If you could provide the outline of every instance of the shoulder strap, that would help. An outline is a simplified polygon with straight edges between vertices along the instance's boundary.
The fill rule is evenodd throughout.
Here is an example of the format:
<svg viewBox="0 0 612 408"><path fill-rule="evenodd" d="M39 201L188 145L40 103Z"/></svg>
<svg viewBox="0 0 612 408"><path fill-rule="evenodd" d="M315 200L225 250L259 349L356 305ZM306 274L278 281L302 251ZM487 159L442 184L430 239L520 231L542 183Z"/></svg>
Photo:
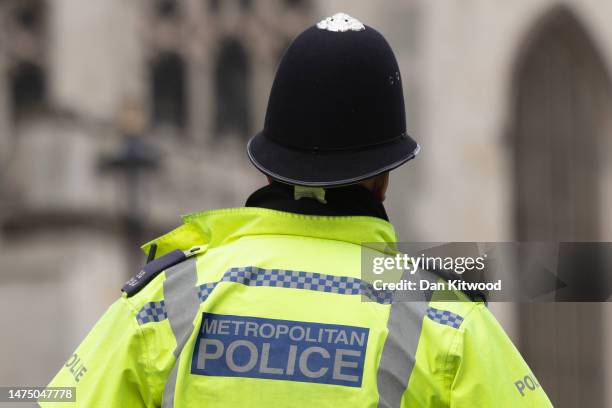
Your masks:
<svg viewBox="0 0 612 408"><path fill-rule="evenodd" d="M137 293L159 274L161 272L187 259L187 255L182 251L177 249L166 254L159 258L148 263L122 287L122 291L126 293L128 297L130 297Z"/></svg>
<svg viewBox="0 0 612 408"><path fill-rule="evenodd" d="M193 256L197 255L206 251L208 245L200 245L193 247L186 251L178 249L172 251L154 260L156 247L151 247L146 265L123 286L122 291L126 293L129 298L137 293L143 288L160 273L165 270L180 263Z"/></svg>

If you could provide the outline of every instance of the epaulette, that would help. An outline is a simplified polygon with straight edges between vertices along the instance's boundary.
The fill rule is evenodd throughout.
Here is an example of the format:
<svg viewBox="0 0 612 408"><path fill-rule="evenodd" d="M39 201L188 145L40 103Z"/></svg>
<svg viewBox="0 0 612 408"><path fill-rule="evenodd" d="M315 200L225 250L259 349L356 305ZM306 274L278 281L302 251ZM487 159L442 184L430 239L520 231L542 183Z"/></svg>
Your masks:
<svg viewBox="0 0 612 408"><path fill-rule="evenodd" d="M454 280L464 280L462 276L453 271L436 269L427 269L427 271L447 281ZM475 289L474 290L468 289L464 289L460 291L467 296L474 302L482 302L487 304L487 295L485 292Z"/></svg>
<svg viewBox="0 0 612 408"><path fill-rule="evenodd" d="M137 293L143 288L161 272L184 261L188 258L201 252L204 247L198 246L192 248L187 251L183 251L178 249L172 251L156 259L154 259L156 248L153 244L149 253L148 260L144 267L123 286L122 291L126 293L128 298Z"/></svg>

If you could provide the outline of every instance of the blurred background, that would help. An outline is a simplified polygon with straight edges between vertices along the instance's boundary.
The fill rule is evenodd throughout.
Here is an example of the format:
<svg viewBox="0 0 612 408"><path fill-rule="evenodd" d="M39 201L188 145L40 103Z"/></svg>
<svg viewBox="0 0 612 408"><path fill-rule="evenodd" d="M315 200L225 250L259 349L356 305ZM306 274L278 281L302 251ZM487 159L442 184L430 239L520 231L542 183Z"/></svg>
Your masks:
<svg viewBox="0 0 612 408"><path fill-rule="evenodd" d="M0 0L0 368L0 385L45 385L143 262L138 246L179 224L181 214L218 207L241 206L248 194L266 180L249 165L244 149L248 137L261 128L274 71L286 47L297 33L328 15L343 11L380 30L394 48L401 67L411 134L423 145L419 158L393 173L387 208L402 241L612 240L612 86L612 3L606 0L436 0L387 0L383 2L348 0ZM610 303L521 305L507 303L490 305L557 407L612 407L612 310Z"/></svg>

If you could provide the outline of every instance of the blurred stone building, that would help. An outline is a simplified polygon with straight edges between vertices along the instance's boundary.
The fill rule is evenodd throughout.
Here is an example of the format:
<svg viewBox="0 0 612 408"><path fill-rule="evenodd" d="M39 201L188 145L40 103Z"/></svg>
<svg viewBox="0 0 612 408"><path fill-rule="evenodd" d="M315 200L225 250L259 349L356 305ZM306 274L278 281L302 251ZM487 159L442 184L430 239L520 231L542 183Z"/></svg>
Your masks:
<svg viewBox="0 0 612 408"><path fill-rule="evenodd" d="M178 215L210 208L242 205L247 194L264 181L249 165L243 148L248 137L261 128L274 70L286 46L298 32L327 15L343 10L383 32L397 53L405 89L410 131L422 145L421 157L393 174L388 209L402 240L439 241L497 241L521 239L612 240L612 131L611 75L612 71L612 3L601 0L468 0L464 1L388 0L381 2L349 0L4 0L0 2L0 294L3 333L0 354L0 384L45 384L112 300L139 261L136 241L145 241L180 223ZM555 407L612 406L612 311L608 304L537 306L492 305L555 403ZM146 151L157 165L129 166L133 143ZM102 171L110 161L116 171Z"/></svg>

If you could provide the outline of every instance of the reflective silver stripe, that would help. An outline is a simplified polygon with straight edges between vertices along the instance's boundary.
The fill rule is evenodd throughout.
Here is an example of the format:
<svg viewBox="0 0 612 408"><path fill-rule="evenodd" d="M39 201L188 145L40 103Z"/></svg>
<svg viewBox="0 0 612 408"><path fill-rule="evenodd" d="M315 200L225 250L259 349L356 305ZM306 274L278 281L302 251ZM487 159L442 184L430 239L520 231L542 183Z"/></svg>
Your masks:
<svg viewBox="0 0 612 408"><path fill-rule="evenodd" d="M417 291L419 299L410 299L394 297L387 324L388 334L383 349L377 375L377 382L379 398L378 408L400 408L402 397L407 387L415 362L417 348L421 333L422 324L428 308L428 300L426 295L420 291ZM414 276L410 277L405 274L402 279L414 279Z"/></svg>
<svg viewBox="0 0 612 408"><path fill-rule="evenodd" d="M196 263L194 258L190 258L185 261L172 267L165 271L166 278L163 284L164 300L168 319L177 343L174 353L176 360L164 387L162 407L169 408L174 406L174 398L180 355L187 340L194 330L193 321L196 316L200 303L198 295Z"/></svg>
<svg viewBox="0 0 612 408"><path fill-rule="evenodd" d="M176 388L176 384L178 372L179 361L177 359L166 381L163 394L163 398L161 408L169 408L174 407L174 397Z"/></svg>

